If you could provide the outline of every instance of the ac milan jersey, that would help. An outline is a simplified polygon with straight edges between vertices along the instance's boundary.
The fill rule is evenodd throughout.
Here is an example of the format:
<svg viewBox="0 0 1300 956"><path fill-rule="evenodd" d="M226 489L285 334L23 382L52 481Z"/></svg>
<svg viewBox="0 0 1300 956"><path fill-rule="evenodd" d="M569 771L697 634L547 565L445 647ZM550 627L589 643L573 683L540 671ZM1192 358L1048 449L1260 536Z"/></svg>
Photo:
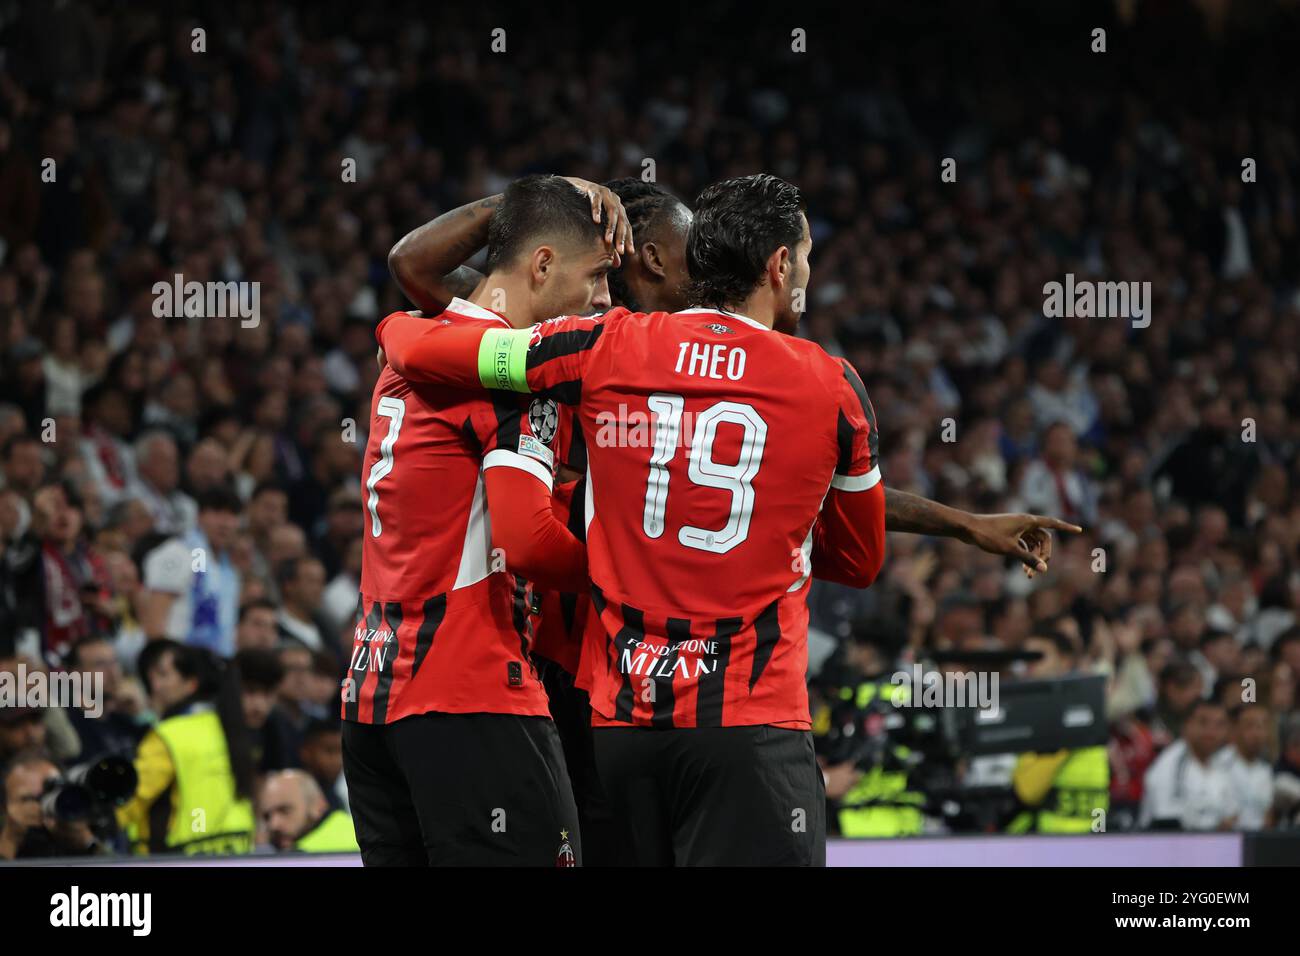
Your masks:
<svg viewBox="0 0 1300 956"><path fill-rule="evenodd" d="M530 472L550 486L554 419L546 417L546 400L412 383L386 367L373 391L369 436L362 470L364 534L360 600L349 667L343 686L342 717L365 723L384 723L428 711L549 715L546 696L529 659L528 593L510 576L500 555L493 555L483 472L492 467L516 467ZM441 316L420 321L510 326L499 315L457 298Z"/></svg>
<svg viewBox="0 0 1300 956"><path fill-rule="evenodd" d="M533 327L520 382L516 354L480 352L480 376L576 406L589 460L585 513L593 602L602 627L589 629L581 667L588 672L595 723L660 727L726 726L770 724L807 730L807 594L815 524L829 490L867 491L880 481L874 413L858 375L815 344L771 331L747 317L703 309L677 313L635 314L619 309L597 319L566 317Z"/></svg>

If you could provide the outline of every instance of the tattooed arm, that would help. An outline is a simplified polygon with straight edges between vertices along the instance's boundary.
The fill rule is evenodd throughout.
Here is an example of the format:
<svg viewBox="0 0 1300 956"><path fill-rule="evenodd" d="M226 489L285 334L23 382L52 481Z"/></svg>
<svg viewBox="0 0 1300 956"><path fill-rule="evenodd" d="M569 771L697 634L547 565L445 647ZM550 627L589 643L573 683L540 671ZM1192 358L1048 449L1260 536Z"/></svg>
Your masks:
<svg viewBox="0 0 1300 956"><path fill-rule="evenodd" d="M493 213L501 204L503 197L498 194L449 211L405 235L391 250L388 257L390 272L408 299L427 314L435 315L443 311L453 297L469 298L483 278L479 272L462 264L486 244L489 224Z"/></svg>
<svg viewBox="0 0 1300 956"><path fill-rule="evenodd" d="M1028 575L1046 572L1051 553L1051 530L1080 533L1082 528L1056 518L1025 514L973 515L909 493L887 488L885 500L886 530L955 538L990 553L1014 557L1024 562Z"/></svg>
<svg viewBox="0 0 1300 956"><path fill-rule="evenodd" d="M464 263L487 244L490 219L505 200L502 193L453 209L407 234L390 251L388 261L390 272L407 298L429 316L441 313L454 297L470 298L485 277ZM616 268L622 254L634 252L633 239L626 212L618 196L606 187L575 177L563 177L590 200L593 222L605 224L605 240L614 254Z"/></svg>

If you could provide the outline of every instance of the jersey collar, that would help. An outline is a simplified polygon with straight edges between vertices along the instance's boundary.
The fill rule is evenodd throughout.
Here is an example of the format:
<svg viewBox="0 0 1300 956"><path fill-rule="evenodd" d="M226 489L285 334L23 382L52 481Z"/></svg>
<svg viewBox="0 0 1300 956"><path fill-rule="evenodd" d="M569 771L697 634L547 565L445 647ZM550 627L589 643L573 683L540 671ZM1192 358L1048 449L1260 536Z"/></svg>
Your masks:
<svg viewBox="0 0 1300 956"><path fill-rule="evenodd" d="M466 317L500 322L510 328L514 328L504 317L499 314L470 302L460 297L454 297L444 311Z"/></svg>
<svg viewBox="0 0 1300 956"><path fill-rule="evenodd" d="M755 320L747 316L722 310L709 308L693 308L684 310L677 314L699 314L703 313L720 315L740 321L762 331L772 331L770 328Z"/></svg>

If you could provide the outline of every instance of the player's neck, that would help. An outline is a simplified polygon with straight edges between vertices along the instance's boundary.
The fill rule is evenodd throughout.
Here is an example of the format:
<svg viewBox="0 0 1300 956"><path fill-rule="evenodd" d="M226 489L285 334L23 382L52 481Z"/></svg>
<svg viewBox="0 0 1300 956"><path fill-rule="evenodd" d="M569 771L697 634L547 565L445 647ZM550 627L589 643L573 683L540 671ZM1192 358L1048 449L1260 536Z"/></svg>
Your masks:
<svg viewBox="0 0 1300 956"><path fill-rule="evenodd" d="M735 305L727 305L723 307L723 311L746 316L770 329L774 327L776 311L770 296L764 295L761 288L752 295L742 302Z"/></svg>
<svg viewBox="0 0 1300 956"><path fill-rule="evenodd" d="M514 328L527 328L550 316L534 317L528 304L531 300L526 283L520 278L509 273L493 272L483 280L468 301L503 316Z"/></svg>

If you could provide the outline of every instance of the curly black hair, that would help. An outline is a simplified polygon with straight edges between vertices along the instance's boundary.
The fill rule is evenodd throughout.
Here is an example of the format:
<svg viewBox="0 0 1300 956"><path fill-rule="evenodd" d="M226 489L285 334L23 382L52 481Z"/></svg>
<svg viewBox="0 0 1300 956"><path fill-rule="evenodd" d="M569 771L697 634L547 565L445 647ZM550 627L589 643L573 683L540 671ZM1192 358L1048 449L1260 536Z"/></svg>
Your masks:
<svg viewBox="0 0 1300 956"><path fill-rule="evenodd" d="M759 282L769 256L781 246L794 247L802 237L805 204L798 188L771 174L757 174L723 181L706 187L696 201L694 218L687 237L686 260L690 278L686 296L692 305L720 308L736 306L747 298Z"/></svg>

